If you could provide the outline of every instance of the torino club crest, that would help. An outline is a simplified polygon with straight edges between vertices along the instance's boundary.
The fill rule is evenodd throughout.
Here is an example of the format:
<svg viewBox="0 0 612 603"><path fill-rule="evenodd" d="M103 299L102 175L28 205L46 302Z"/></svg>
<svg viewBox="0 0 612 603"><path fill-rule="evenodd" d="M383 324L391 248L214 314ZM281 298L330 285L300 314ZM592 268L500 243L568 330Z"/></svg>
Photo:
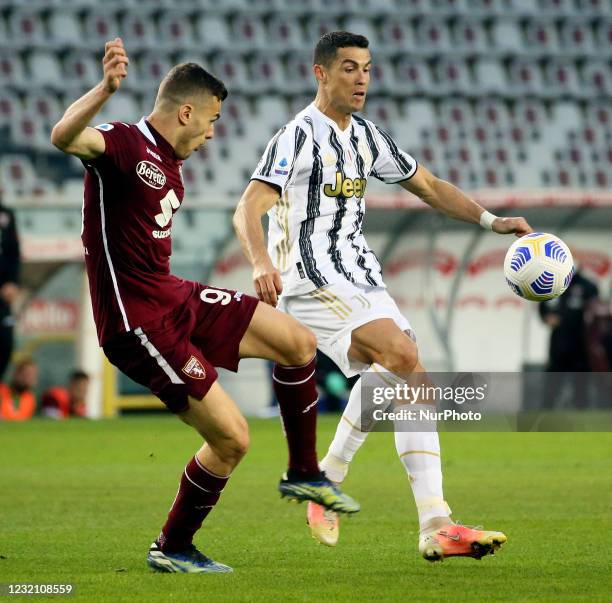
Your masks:
<svg viewBox="0 0 612 603"><path fill-rule="evenodd" d="M190 377L195 379L202 380L206 378L206 373L204 368L201 363L196 357L192 355L182 369L183 372Z"/></svg>

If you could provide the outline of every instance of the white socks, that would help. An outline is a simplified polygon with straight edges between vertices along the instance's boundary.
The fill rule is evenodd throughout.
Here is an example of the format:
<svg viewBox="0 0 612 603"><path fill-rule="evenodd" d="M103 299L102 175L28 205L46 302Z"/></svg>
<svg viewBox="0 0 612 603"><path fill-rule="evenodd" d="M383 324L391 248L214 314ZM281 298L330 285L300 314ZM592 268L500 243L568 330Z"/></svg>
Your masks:
<svg viewBox="0 0 612 603"><path fill-rule="evenodd" d="M418 513L421 532L428 531L431 526L440 524L441 519L450 521L450 509L444 500L442 485L442 477L439 438L436 429L435 421L416 423L410 422L398 422L395 426L395 440L397 453L408 474ZM348 467L355 454L364 442L373 425L362 423L361 377L352 388L349 399L327 454L320 463L320 467L331 481L341 484L348 472ZM373 375L380 381L380 385L388 387L394 383L404 383L398 376L391 375L378 365L373 365L368 371L368 384L372 385ZM424 404L411 404L407 407L415 411L434 408Z"/></svg>
<svg viewBox="0 0 612 603"><path fill-rule="evenodd" d="M361 377L354 385L351 391L348 402L339 423L333 440L326 455L320 463L321 470L325 471L330 480L340 484L345 478L348 471L348 465L368 435L368 431L361 431L369 427L361 424L362 409L361 404Z"/></svg>
<svg viewBox="0 0 612 603"><path fill-rule="evenodd" d="M421 531L425 531L433 518L449 518L451 512L443 497L441 464L439 438L435 427L435 421L424 421L416 425L406 421L396 423L395 440L397 453L408 474L418 513ZM417 412L421 409L432 409L432 405L420 404L412 404L405 407ZM431 431L414 431L414 429L427 427Z"/></svg>

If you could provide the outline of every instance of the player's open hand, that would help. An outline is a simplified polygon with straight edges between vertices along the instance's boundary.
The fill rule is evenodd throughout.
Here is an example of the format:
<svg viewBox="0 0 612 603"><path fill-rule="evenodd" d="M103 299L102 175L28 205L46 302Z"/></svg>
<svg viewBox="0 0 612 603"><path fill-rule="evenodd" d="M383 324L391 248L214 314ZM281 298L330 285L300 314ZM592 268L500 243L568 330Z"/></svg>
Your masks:
<svg viewBox="0 0 612 603"><path fill-rule="evenodd" d="M270 262L262 266L255 266L253 274L254 287L257 295L260 300L276 308L278 297L282 292L282 282L280 273Z"/></svg>
<svg viewBox="0 0 612 603"><path fill-rule="evenodd" d="M497 217L492 224L492 230L499 234L509 234L514 233L518 238L531 233L534 231L523 217Z"/></svg>
<svg viewBox="0 0 612 603"><path fill-rule="evenodd" d="M117 38L106 43L105 48L105 54L103 60L103 68L104 74L103 83L105 88L108 92L113 93L119 88L122 79L127 76L127 68L129 61L121 38Z"/></svg>

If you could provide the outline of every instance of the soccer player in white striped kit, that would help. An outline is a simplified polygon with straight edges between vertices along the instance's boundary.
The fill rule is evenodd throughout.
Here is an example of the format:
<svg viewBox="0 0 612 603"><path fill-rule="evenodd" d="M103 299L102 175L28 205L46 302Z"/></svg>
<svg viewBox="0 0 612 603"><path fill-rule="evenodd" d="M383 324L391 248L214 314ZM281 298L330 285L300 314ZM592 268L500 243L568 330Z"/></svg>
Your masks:
<svg viewBox="0 0 612 603"><path fill-rule="evenodd" d="M450 183L437 178L396 145L393 139L376 125L354 114L363 108L370 78L371 57L367 38L346 32L331 32L320 38L314 53L314 72L319 86L315 101L299 113L271 139L234 214L234 224L245 254L253 266L255 290L260 299L293 315L317 334L318 348L334 360L347 377L370 372L369 381L384 387L390 383L403 383L411 374L424 372L411 326L385 288L379 262L363 237L364 195L368 178L372 176L387 183L400 185L443 214L505 234L527 235L532 230L523 217L499 218L489 213ZM453 522L443 495L439 439L436 431L395 430L396 450L408 474L418 512L420 527L419 550L428 561L450 556L480 557L493 552L507 540L503 533L470 528ZM332 442L320 468L337 484L344 480L350 462L369 432L361 429L361 378L354 386ZM310 503L307 518L313 534L322 544L335 545L339 531L337 514ZM267 211L270 217L267 247L261 221Z"/></svg>

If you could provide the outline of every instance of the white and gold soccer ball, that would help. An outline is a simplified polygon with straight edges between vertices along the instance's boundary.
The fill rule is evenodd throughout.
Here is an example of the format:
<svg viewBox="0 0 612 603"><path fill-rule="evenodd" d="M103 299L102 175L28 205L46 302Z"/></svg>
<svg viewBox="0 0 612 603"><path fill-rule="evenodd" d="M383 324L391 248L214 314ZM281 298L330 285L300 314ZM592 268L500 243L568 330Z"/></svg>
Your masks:
<svg viewBox="0 0 612 603"><path fill-rule="evenodd" d="M574 274L574 263L570 250L564 242L554 235L546 233L532 233L517 240L511 245L505 257L504 270L506 281L515 294L526 299L534 301L542 301L559 296L566 290L570 283Z"/></svg>

